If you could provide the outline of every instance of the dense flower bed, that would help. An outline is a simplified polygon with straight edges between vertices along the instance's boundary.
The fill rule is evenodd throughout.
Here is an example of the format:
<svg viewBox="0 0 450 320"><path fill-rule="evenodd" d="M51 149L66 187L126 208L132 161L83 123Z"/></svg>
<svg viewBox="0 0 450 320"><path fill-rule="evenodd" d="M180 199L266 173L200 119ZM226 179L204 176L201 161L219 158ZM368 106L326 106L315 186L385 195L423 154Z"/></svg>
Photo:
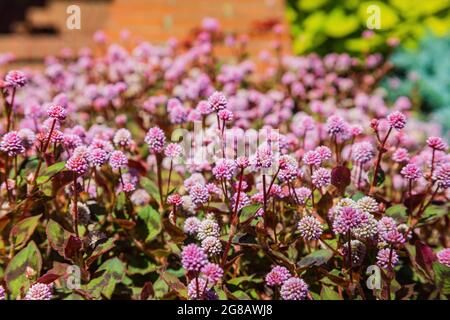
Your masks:
<svg viewBox="0 0 450 320"><path fill-rule="evenodd" d="M102 32L95 34L96 48L82 50L76 57L69 50L47 60L43 72L8 71L0 83L4 100L1 132L0 299L176 299L401 299L445 298L449 293L450 262L448 204L450 177L448 148L436 124L420 122L411 116L409 98L400 96L394 105L386 105L378 83L391 68L377 53L360 60L345 54L282 56L279 42L274 42L273 51L262 52L257 63L246 58L246 37L224 37L216 20L206 19L189 42L170 41L161 47L143 41L132 48L126 33L122 44L110 44ZM215 46L224 44L234 55L231 62L216 57Z"/></svg>

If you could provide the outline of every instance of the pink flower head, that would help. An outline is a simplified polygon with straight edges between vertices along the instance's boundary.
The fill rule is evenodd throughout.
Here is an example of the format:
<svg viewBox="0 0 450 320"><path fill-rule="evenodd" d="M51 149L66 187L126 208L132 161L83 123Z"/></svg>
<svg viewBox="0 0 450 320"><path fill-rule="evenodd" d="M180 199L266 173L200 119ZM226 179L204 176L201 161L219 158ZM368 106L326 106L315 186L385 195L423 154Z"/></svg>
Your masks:
<svg viewBox="0 0 450 320"><path fill-rule="evenodd" d="M320 221L313 216L306 216L300 220L298 224L298 229L302 237L307 240L315 240L319 239L323 232L323 228L321 223L320 222Z"/></svg>
<svg viewBox="0 0 450 320"><path fill-rule="evenodd" d="M52 289L53 285L50 285L38 282L38 283L33 284L29 289L25 297L25 300L51 300L52 296Z"/></svg>
<svg viewBox="0 0 450 320"><path fill-rule="evenodd" d="M314 151L309 151L305 153L303 157L303 161L306 165L313 166L320 166L320 165L322 161L321 155L318 152Z"/></svg>
<svg viewBox="0 0 450 320"><path fill-rule="evenodd" d="M381 234L383 240L391 244L401 244L405 242L405 239L402 233L395 229L396 230L391 230L383 234Z"/></svg>
<svg viewBox="0 0 450 320"><path fill-rule="evenodd" d="M213 110L217 112L220 110L225 109L227 106L227 101L223 93L216 91L209 97L208 102Z"/></svg>
<svg viewBox="0 0 450 320"><path fill-rule="evenodd" d="M177 206L181 206L183 203L183 198L178 194L172 194L167 197L167 203L171 205Z"/></svg>
<svg viewBox="0 0 450 320"><path fill-rule="evenodd" d="M128 164L128 159L124 153L121 151L117 150L112 152L109 158L109 163L111 167L111 168L115 169L126 168Z"/></svg>
<svg viewBox="0 0 450 320"><path fill-rule="evenodd" d="M223 120L224 121L232 121L233 119L233 112L227 109L223 109L218 112L219 119Z"/></svg>
<svg viewBox="0 0 450 320"><path fill-rule="evenodd" d="M437 168L433 174L433 180L437 182L437 183L442 189L446 189L450 187L450 162L449 164L448 162L441 165Z"/></svg>
<svg viewBox="0 0 450 320"><path fill-rule="evenodd" d="M335 218L333 222L333 229L336 233L345 234L351 230L360 226L363 221L363 213L358 209L351 207L343 207L340 212Z"/></svg>
<svg viewBox="0 0 450 320"><path fill-rule="evenodd" d="M203 185L199 183L197 183L190 188L189 193L193 203L196 205L200 205L204 204L208 201L209 197L209 193L207 188Z"/></svg>
<svg viewBox="0 0 450 320"><path fill-rule="evenodd" d="M23 72L21 71L15 70L11 70L13 71L9 71L5 77L5 80L8 85L14 88L24 87L25 86L27 82L27 78Z"/></svg>
<svg viewBox="0 0 450 320"><path fill-rule="evenodd" d="M409 154L407 149L403 148L399 148L397 149L396 149L392 156L392 158L395 162L399 163L408 162L410 159Z"/></svg>
<svg viewBox="0 0 450 320"><path fill-rule="evenodd" d="M405 96L399 96L395 102L395 107L399 109L400 110L407 110L411 108L411 102L409 98Z"/></svg>
<svg viewBox="0 0 450 320"><path fill-rule="evenodd" d="M208 102L208 101L203 100L198 103L196 108L200 113L202 115L206 115L210 114L213 110L212 111L211 106Z"/></svg>
<svg viewBox="0 0 450 320"><path fill-rule="evenodd" d="M180 157L180 156L183 151L183 149L181 145L176 143L172 143L168 144L164 151L165 156L169 158L174 159Z"/></svg>
<svg viewBox="0 0 450 320"><path fill-rule="evenodd" d="M343 133L346 129L346 124L344 120L340 117L336 115L333 115L328 118L327 123L327 130L330 135L333 136Z"/></svg>
<svg viewBox="0 0 450 320"><path fill-rule="evenodd" d="M404 128L406 124L406 116L402 113L398 111L394 111L394 112L388 115L387 118L388 121L390 126L398 131Z"/></svg>
<svg viewBox="0 0 450 320"><path fill-rule="evenodd" d="M387 248L378 251L376 259L377 259L376 265L384 269L393 268L398 262L399 261L398 256L395 250L392 250L392 255L391 253L391 249Z"/></svg>
<svg viewBox="0 0 450 320"><path fill-rule="evenodd" d="M122 187L123 191L127 193L133 192L136 188L135 184L130 182L124 182L124 183Z"/></svg>
<svg viewBox="0 0 450 320"><path fill-rule="evenodd" d="M67 115L67 110L62 105L56 104L52 104L54 105L50 105L47 110L47 113L49 117L60 121L64 121L66 119Z"/></svg>
<svg viewBox="0 0 450 320"><path fill-rule="evenodd" d="M313 184L318 188L324 187L328 186L331 182L331 170L324 168L317 168L319 169L315 170L311 178Z"/></svg>
<svg viewBox="0 0 450 320"><path fill-rule="evenodd" d="M370 125L371 127L375 132L378 131L380 123L381 122L377 119L372 119Z"/></svg>
<svg viewBox="0 0 450 320"><path fill-rule="evenodd" d="M284 300L305 300L307 296L308 292L308 286L302 279L295 277L291 277L291 278L285 281L282 286L280 291L281 297Z"/></svg>
<svg viewBox="0 0 450 320"><path fill-rule="evenodd" d="M422 177L423 175L422 171L417 165L413 163L409 163L404 167L402 168L401 173L404 177L410 180L416 180Z"/></svg>
<svg viewBox="0 0 450 320"><path fill-rule="evenodd" d="M437 253L437 256L439 263L446 265L448 267L450 267L450 248L446 248L444 249L443 249Z"/></svg>
<svg viewBox="0 0 450 320"><path fill-rule="evenodd" d="M128 129L122 128L118 130L117 130L113 138L113 141L116 146L120 146L121 147L126 148L130 146L132 142L132 138L131 133Z"/></svg>
<svg viewBox="0 0 450 320"><path fill-rule="evenodd" d="M256 168L270 168L274 162L274 158L273 153L269 145L266 144L262 146L257 149L255 159L255 164Z"/></svg>
<svg viewBox="0 0 450 320"><path fill-rule="evenodd" d="M319 156L322 162L326 161L330 159L331 159L332 155L332 151L326 146L318 146L315 150L315 151Z"/></svg>
<svg viewBox="0 0 450 320"><path fill-rule="evenodd" d="M216 162L216 166L213 168L212 172L215 178L221 180L219 179L231 180L235 173L236 169L235 161L234 161L230 159L221 158Z"/></svg>
<svg viewBox="0 0 450 320"><path fill-rule="evenodd" d="M2 138L0 142L0 150L4 152L9 156L12 157L16 156L25 152L25 148L23 145L22 140L19 135L17 131L12 131L7 133L2 137Z"/></svg>
<svg viewBox="0 0 450 320"><path fill-rule="evenodd" d="M362 126L358 125L352 125L350 128L350 134L354 137L358 136L363 133L363 129Z"/></svg>
<svg viewBox="0 0 450 320"><path fill-rule="evenodd" d="M250 162L248 158L249 157L243 156L236 158L236 165L240 168L244 168L248 167Z"/></svg>
<svg viewBox="0 0 450 320"><path fill-rule="evenodd" d="M150 128L146 135L145 140L145 141L149 146L149 148L150 152L155 153L160 153L163 151L166 138L164 133L159 127L155 126L155 127Z"/></svg>
<svg viewBox="0 0 450 320"><path fill-rule="evenodd" d="M307 200L308 200L312 193L310 189L305 187L301 187L293 190L294 192L294 198L298 203L303 205L306 204Z"/></svg>
<svg viewBox="0 0 450 320"><path fill-rule="evenodd" d="M187 271L198 272L208 263L207 256L201 247L200 247L195 244L189 244L183 248L181 255L182 259L182 264L183 268Z"/></svg>
<svg viewBox="0 0 450 320"><path fill-rule="evenodd" d="M201 223L199 219L196 217L189 217L185 220L183 228L184 232L190 235L194 235L197 233Z"/></svg>
<svg viewBox="0 0 450 320"><path fill-rule="evenodd" d="M272 268L272 270L266 275L265 280L267 285L273 287L277 286L281 286L284 282L292 276L288 269L283 266L276 266Z"/></svg>
<svg viewBox="0 0 450 320"><path fill-rule="evenodd" d="M89 165L85 154L81 153L74 153L67 161L65 166L68 170L76 173L79 175L86 173L89 167Z"/></svg>
<svg viewBox="0 0 450 320"><path fill-rule="evenodd" d="M212 288L208 288L208 284L206 280L202 278L197 278L199 279L192 279L188 285L188 296L189 300L218 300L218 296Z"/></svg>
<svg viewBox="0 0 450 320"><path fill-rule="evenodd" d="M217 264L211 263L207 263L201 270L201 271L208 280L208 282L214 285L223 277L223 269Z"/></svg>
<svg viewBox="0 0 450 320"><path fill-rule="evenodd" d="M88 159L92 166L96 166L99 167L103 165L107 162L109 157L109 153L106 151L100 148L92 148L94 149L90 149L90 151L88 155Z"/></svg>
<svg viewBox="0 0 450 320"><path fill-rule="evenodd" d="M397 226L395 220L391 217L387 217L385 216L378 221L378 231L380 235L381 236L382 236L390 231L395 230L397 230Z"/></svg>
<svg viewBox="0 0 450 320"><path fill-rule="evenodd" d="M448 147L448 146L442 138L438 137L429 137L426 142L427 142L427 144L430 148L441 151L446 151Z"/></svg>
<svg viewBox="0 0 450 320"><path fill-rule="evenodd" d="M360 164L364 164L372 160L374 153L373 147L371 143L364 141L363 142L357 143L353 146L353 159L356 163Z"/></svg>

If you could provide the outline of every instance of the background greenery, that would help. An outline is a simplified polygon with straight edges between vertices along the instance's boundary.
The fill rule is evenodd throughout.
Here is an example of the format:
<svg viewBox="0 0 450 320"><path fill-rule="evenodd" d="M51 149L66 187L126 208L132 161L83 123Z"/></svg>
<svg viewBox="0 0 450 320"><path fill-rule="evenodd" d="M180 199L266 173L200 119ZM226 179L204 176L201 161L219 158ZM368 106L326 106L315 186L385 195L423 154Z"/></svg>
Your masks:
<svg viewBox="0 0 450 320"><path fill-rule="evenodd" d="M450 28L450 0L397 0L375 1L353 0L288 0L287 17L291 24L291 31L294 37L294 51L299 54L313 51L324 54L331 51L338 52L346 51L352 53L371 51L387 51L386 40L392 37L400 39L402 44L409 48L417 47L418 41L429 30L439 36L444 36ZM362 32L367 29L366 23L368 18L367 9L372 4L378 5L381 13L381 30L377 30L374 36L369 39L363 39Z"/></svg>

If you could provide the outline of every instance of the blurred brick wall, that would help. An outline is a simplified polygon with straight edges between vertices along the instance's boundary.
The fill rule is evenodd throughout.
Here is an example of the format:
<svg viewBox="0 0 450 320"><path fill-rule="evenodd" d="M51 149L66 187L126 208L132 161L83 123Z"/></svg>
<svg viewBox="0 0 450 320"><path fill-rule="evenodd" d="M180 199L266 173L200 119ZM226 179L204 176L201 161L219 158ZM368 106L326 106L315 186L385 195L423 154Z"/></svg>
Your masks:
<svg viewBox="0 0 450 320"><path fill-rule="evenodd" d="M235 32L248 34L250 38L250 50L254 55L261 50L269 48L274 35L258 32L260 26L271 21L278 20L284 25L284 0L77 0L47 0L47 5L43 7L30 8L27 12L27 21L34 25L54 26L58 33L54 35L50 34L31 35L21 31L20 24L14 34L0 34L0 52L13 52L20 63L31 64L40 64L46 55L58 53L63 47L69 47L76 50L84 46L92 44L92 34L99 29L105 30L112 39L117 39L121 30L126 29L130 31L135 38L147 40L154 43L162 42L173 36L183 38L195 27L199 25L203 17L208 16L218 18L225 32ZM66 20L68 16L65 9L72 4L80 5L81 11L81 30L70 30L66 28ZM284 37L285 47L289 47L289 39Z"/></svg>

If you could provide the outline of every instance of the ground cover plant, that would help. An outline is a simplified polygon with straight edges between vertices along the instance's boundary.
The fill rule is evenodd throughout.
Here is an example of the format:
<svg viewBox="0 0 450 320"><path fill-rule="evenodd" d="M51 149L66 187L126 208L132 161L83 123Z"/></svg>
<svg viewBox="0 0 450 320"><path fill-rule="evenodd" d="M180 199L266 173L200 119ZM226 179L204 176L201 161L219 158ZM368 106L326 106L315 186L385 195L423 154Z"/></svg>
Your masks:
<svg viewBox="0 0 450 320"><path fill-rule="evenodd" d="M224 35L215 19L206 19L187 41L170 40L160 47L146 42L133 43L126 32L120 43L110 43L104 32L95 33L96 46L76 53L66 50L47 59L43 71L11 70L6 62L0 86L2 92L0 238L0 299L48 300L53 299L276 299L290 300L353 299L446 299L450 293L450 264L448 203L450 179L449 149L438 124L415 119L408 96L399 97L393 104L387 104L378 83L393 67L377 53L356 59L347 54L292 56L282 54L281 39L256 59L246 56L246 37ZM226 44L234 59L222 60L215 53L216 46ZM273 31L281 37L282 28L276 25Z"/></svg>

